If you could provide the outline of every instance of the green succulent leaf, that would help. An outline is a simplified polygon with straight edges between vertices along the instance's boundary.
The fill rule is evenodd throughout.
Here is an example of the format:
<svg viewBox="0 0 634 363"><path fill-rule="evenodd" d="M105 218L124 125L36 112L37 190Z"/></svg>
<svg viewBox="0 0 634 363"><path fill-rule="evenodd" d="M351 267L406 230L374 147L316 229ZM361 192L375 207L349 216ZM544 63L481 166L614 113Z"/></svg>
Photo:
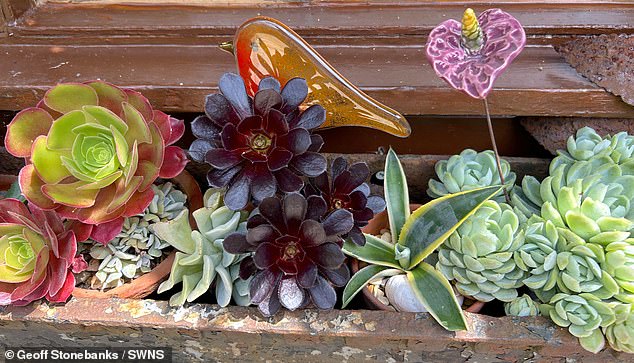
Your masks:
<svg viewBox="0 0 634 363"><path fill-rule="evenodd" d="M351 278L344 289L343 296L343 301L342 308L345 308L350 302L363 288L367 286L369 282L377 278L393 276L402 273L402 270L394 269L389 267L377 265L370 265L361 269L351 277Z"/></svg>
<svg viewBox="0 0 634 363"><path fill-rule="evenodd" d="M384 174L384 191L389 222L392 235L392 243L397 244L397 239L410 214L408 188L406 178L401 164L395 152L390 147L386 159Z"/></svg>
<svg viewBox="0 0 634 363"><path fill-rule="evenodd" d="M450 285L446 278L439 272L430 265L426 263L421 263L414 269L407 272L407 276L413 290L417 297L438 323L442 325L445 329L452 331L465 330L467 329L466 321L460 306Z"/></svg>
<svg viewBox="0 0 634 363"><path fill-rule="evenodd" d="M365 234L366 239L366 243L364 246L360 246L349 240L345 240L342 251L346 254L362 261L391 268L402 269L396 257L395 252L394 245L390 244L375 236L369 234Z"/></svg>
<svg viewBox="0 0 634 363"><path fill-rule="evenodd" d="M492 186L451 194L434 200L415 210L403 227L398 239L398 243L409 248L411 252L410 269L415 267L435 250L470 216L486 201L493 197L501 190L502 186Z"/></svg>

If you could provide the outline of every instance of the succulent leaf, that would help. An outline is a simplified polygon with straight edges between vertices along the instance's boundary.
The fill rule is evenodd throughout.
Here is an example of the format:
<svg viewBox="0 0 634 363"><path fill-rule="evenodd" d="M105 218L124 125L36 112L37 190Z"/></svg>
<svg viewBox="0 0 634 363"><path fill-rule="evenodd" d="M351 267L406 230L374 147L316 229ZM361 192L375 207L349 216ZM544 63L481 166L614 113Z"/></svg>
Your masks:
<svg viewBox="0 0 634 363"><path fill-rule="evenodd" d="M505 303L504 307L506 315L513 316L525 317L532 316L538 316L540 313L539 308L539 304L533 300L530 296L525 294Z"/></svg>

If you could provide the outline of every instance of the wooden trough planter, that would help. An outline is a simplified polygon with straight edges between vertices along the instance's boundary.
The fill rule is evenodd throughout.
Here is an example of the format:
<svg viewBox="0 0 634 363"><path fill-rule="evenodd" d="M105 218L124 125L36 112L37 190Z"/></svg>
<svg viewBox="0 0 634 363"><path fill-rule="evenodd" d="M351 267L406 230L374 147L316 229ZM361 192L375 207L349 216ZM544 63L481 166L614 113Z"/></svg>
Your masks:
<svg viewBox="0 0 634 363"><path fill-rule="evenodd" d="M0 307L0 347L24 346L26 341L29 347L120 347L168 347L172 349L174 362L191 361L269 361L338 362L355 361L408 362L431 361L459 362L463 361L554 362L598 361L607 362L629 360L628 355L607 349L595 355L584 350L573 336L544 318L494 317L466 312L469 330L455 333L444 330L426 313L418 314L363 310L337 310L326 312L315 310L283 311L271 319L264 318L255 307L234 307L220 308L216 305L192 304L179 308L170 308L167 301L77 298L73 297L67 304L36 303L25 307ZM409 181L413 201L424 201L428 179L433 175L435 162L446 157L403 155L401 159ZM542 177L547 173L548 160L525 158L507 158L520 179L526 174ZM373 173L383 169L384 156L368 154L350 154L345 156L350 161L366 161ZM189 170L201 176L196 164ZM382 187L374 183L375 192L380 192ZM330 160L339 155L327 154Z"/></svg>

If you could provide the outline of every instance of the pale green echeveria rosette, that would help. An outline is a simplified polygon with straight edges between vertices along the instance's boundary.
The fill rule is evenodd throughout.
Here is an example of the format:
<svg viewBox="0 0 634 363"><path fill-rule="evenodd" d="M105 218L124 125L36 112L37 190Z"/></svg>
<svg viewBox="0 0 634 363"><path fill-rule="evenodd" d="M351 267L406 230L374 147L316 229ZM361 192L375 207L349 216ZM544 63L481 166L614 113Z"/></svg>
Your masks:
<svg viewBox="0 0 634 363"><path fill-rule="evenodd" d="M609 299L620 291L615 279L600 266L605 260L605 255L601 246L583 241L566 229L557 227L553 222L534 216L527 223L525 235L526 241L515 256L515 263L530 275L522 282L528 287L532 289L542 302L548 302L556 294L561 292L570 294L583 293L590 293L601 299Z"/></svg>
<svg viewBox="0 0 634 363"><path fill-rule="evenodd" d="M192 302L209 290L215 282L215 294L218 305L227 306L233 297L236 303L240 305L248 305L250 301L244 282L238 278L239 264L247 255L234 255L225 251L222 244L226 236L234 232L246 232L246 212L232 211L224 205L222 198L223 190L217 189L209 189L204 196L204 207L193 212L193 216L197 224L197 230L192 230L190 226L187 211L182 212L171 222L157 223L151 227L158 236L172 245L178 250L169 278L159 286L158 293L172 289L177 283L182 282L182 289L170 298L170 305L179 306L187 302Z"/></svg>
<svg viewBox="0 0 634 363"><path fill-rule="evenodd" d="M524 234L517 216L509 205L488 200L452 234L439 249L437 268L450 280L454 280L456 288L462 295L469 296L477 300L486 302L496 299L503 301L510 301L518 297L517 288L521 286L526 273L516 265L513 256L524 243Z"/></svg>
<svg viewBox="0 0 634 363"><path fill-rule="evenodd" d="M630 353L634 353L634 312L631 304L619 304L614 309L616 318L615 322L607 326L603 330L609 344L614 350Z"/></svg>
<svg viewBox="0 0 634 363"><path fill-rule="evenodd" d="M186 209L187 195L174 187L170 181L159 185L153 184L152 188L154 196L150 204L141 214L131 217L125 218L121 232L107 245L88 240L92 245L90 252L91 257L98 263L97 271L91 281L91 287L102 289L114 288L122 285L126 282L139 277L144 274L150 272L154 264L166 254L164 250L170 245L159 238L150 230L149 226L154 223L172 220L178 216L182 211Z"/></svg>
<svg viewBox="0 0 634 363"><path fill-rule="evenodd" d="M501 184L494 153L491 149L479 153L471 149L465 149L458 155L453 155L447 160L438 161L435 165L436 174L439 180L430 179L428 186L427 194L434 199L448 194ZM512 188L515 183L516 177L515 173L511 171L509 163L505 160L501 159L502 174L504 177L507 188ZM504 196L502 191L495 199L500 202L504 202Z"/></svg>
<svg viewBox="0 0 634 363"><path fill-rule="evenodd" d="M578 338L581 344L585 349L595 353L601 350L605 345L605 338L601 331L600 327L607 327L615 322L616 318L613 305L618 303L611 304L603 301L592 294L585 293L576 295L572 295L563 293L558 293L552 297L548 304L540 304L540 310L542 315L550 317L553 322L559 326L568 328L569 332L573 335Z"/></svg>
<svg viewBox="0 0 634 363"><path fill-rule="evenodd" d="M516 298L509 302L504 303L505 314L509 316L527 317L532 316L538 316L540 313L539 308L539 304L533 300L529 295L525 294L521 296Z"/></svg>
<svg viewBox="0 0 634 363"><path fill-rule="evenodd" d="M602 264L603 268L612 276L621 289L614 297L621 301L634 304L634 239L628 238L627 240L619 242L613 242L605 246L605 259Z"/></svg>

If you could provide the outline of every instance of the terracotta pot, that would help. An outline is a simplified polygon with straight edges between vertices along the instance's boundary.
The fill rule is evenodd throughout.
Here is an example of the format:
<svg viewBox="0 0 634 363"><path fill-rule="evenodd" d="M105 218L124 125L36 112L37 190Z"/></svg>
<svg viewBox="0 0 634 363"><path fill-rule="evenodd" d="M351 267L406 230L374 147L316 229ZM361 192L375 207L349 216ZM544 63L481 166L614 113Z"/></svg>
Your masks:
<svg viewBox="0 0 634 363"><path fill-rule="evenodd" d="M167 278L170 273L175 256L176 251L172 251L165 259L149 272L130 282L118 287L105 291L80 288L75 288L73 292L73 297L88 298L98 298L103 299L115 297L122 298L141 299L153 293L161 282ZM197 182L191 174L184 170L181 174L169 180L179 187L179 189L187 194L188 202L188 210L193 211L203 207L203 195ZM190 224L195 228L196 224L194 219L190 213Z"/></svg>
<svg viewBox="0 0 634 363"><path fill-rule="evenodd" d="M381 230L388 229L389 225L387 210L386 210L374 216L374 218L361 230L365 233L375 235L379 235ZM384 304L374 296L367 286L362 289L363 296L366 303L372 309L388 311L392 311L394 309ZM463 310L470 312L475 313L480 311L485 304L484 302L476 301L473 304ZM350 259L350 266L353 273L354 274L362 267L357 259ZM410 204L410 210L413 211L422 206L421 204Z"/></svg>

